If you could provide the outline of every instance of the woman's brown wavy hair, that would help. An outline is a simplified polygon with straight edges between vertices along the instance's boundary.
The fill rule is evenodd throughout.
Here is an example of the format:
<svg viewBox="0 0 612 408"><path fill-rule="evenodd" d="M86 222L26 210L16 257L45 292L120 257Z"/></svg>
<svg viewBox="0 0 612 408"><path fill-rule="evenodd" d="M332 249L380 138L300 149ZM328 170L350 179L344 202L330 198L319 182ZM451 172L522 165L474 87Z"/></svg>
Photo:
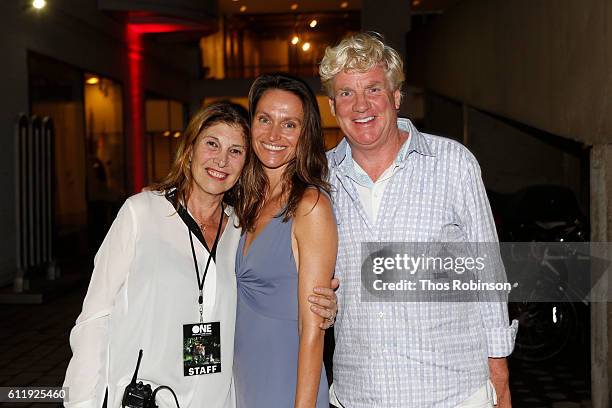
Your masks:
<svg viewBox="0 0 612 408"><path fill-rule="evenodd" d="M173 201L174 206L178 209L179 201L186 203L190 195L192 187L192 175L190 161L192 155L193 147L202 131L214 125L222 123L239 129L243 132L245 145L246 163L250 160L251 153L249 120L247 110L241 105L226 101L221 101L209 105L201 109L191 118L178 147L175 157L168 175L159 182L149 187L150 190L166 193L176 189ZM229 205L236 206L237 202L241 200L239 187L235 185L225 193L223 201Z"/></svg>
<svg viewBox="0 0 612 408"><path fill-rule="evenodd" d="M304 117L302 130L297 142L295 158L287 165L282 177L282 187L281 196L286 197L286 204L280 215L284 223L294 216L300 200L306 188L313 187L320 191L330 192L330 187L326 180L328 171L320 113L315 95L306 83L299 79L283 73L261 75L255 80L250 89L248 98L250 120L252 125L258 102L268 90L281 90L289 92L295 95L301 100ZM237 202L236 210L243 231L253 231L255 223L268 192L269 184L260 161L254 153L252 158L245 166L240 185L240 193L241 201Z"/></svg>

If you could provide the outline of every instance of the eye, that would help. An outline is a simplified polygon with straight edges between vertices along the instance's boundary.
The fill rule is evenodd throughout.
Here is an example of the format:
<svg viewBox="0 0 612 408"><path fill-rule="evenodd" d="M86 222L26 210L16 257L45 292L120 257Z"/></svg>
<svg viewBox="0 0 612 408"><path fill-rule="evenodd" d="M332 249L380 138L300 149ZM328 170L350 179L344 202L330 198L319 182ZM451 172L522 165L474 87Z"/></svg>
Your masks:
<svg viewBox="0 0 612 408"><path fill-rule="evenodd" d="M339 96L342 97L347 97L351 95L351 92L347 90L343 90L339 92Z"/></svg>
<svg viewBox="0 0 612 408"><path fill-rule="evenodd" d="M370 93L378 93L382 90L381 89L380 87L371 87L373 88L369 88Z"/></svg>
<svg viewBox="0 0 612 408"><path fill-rule="evenodd" d="M284 127L290 129L294 129L298 127L297 123L296 123L292 121L288 121L283 124Z"/></svg>
<svg viewBox="0 0 612 408"><path fill-rule="evenodd" d="M269 123L269 119L267 117L263 116L259 116L257 119L258 122L264 124L265 124Z"/></svg>
<svg viewBox="0 0 612 408"><path fill-rule="evenodd" d="M243 154L243 150L242 150L238 148L233 148L231 149L230 150L230 154L234 155L239 156Z"/></svg>
<svg viewBox="0 0 612 408"><path fill-rule="evenodd" d="M212 149L217 149L219 147L218 143L214 140L213 139L209 139L207 140L206 141L206 145Z"/></svg>

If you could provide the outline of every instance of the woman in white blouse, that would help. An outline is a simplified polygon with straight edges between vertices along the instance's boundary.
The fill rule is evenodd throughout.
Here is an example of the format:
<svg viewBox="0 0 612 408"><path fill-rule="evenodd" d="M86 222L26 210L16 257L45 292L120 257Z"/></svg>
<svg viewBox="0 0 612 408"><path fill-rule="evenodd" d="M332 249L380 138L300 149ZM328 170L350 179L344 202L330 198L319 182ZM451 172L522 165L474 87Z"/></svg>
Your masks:
<svg viewBox="0 0 612 408"><path fill-rule="evenodd" d="M181 407L233 408L235 404L232 374L236 302L235 257L241 231L231 205L237 199L234 187L250 154L248 121L246 110L238 105L224 102L211 105L197 113L189 123L169 174L161 183L126 200L95 257L93 273L82 311L70 336L73 355L68 367L64 384L69 390L65 407L102 407L107 392L107 407L120 407L125 388L131 381L140 348L144 353L137 378L153 388L163 385L171 387L176 394ZM324 308L312 307L314 311L327 319L335 314L335 294L322 289L323 297L314 295L314 301ZM159 407L176 407L174 398L168 390L161 390L155 397Z"/></svg>

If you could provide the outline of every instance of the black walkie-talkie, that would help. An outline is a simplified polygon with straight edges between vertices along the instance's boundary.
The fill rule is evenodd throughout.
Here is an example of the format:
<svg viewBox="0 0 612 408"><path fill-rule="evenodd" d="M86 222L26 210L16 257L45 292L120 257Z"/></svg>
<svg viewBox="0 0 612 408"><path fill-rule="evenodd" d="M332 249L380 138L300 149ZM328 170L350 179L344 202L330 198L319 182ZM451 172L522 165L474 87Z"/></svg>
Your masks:
<svg viewBox="0 0 612 408"><path fill-rule="evenodd" d="M145 384L141 381L137 383L136 381L139 368L143 354L142 348L139 352L139 356L134 374L130 383L126 388L122 400L122 407L129 408L141 408L150 407L152 402L155 407L154 401L152 401L152 388L149 384Z"/></svg>

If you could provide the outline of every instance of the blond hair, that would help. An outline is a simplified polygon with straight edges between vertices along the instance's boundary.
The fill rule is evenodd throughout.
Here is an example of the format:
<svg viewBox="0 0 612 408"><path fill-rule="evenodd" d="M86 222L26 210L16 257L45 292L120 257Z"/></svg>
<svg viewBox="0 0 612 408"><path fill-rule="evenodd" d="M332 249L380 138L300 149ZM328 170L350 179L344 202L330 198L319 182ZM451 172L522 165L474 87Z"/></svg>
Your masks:
<svg viewBox="0 0 612 408"><path fill-rule="evenodd" d="M405 79L403 69L403 62L397 51L384 43L381 35L374 32L352 34L347 37L334 47L327 47L319 68L320 79L329 97L333 97L333 88L332 81L335 76L342 71L349 71L366 72L380 64L385 71L387 80L393 91L400 89Z"/></svg>

